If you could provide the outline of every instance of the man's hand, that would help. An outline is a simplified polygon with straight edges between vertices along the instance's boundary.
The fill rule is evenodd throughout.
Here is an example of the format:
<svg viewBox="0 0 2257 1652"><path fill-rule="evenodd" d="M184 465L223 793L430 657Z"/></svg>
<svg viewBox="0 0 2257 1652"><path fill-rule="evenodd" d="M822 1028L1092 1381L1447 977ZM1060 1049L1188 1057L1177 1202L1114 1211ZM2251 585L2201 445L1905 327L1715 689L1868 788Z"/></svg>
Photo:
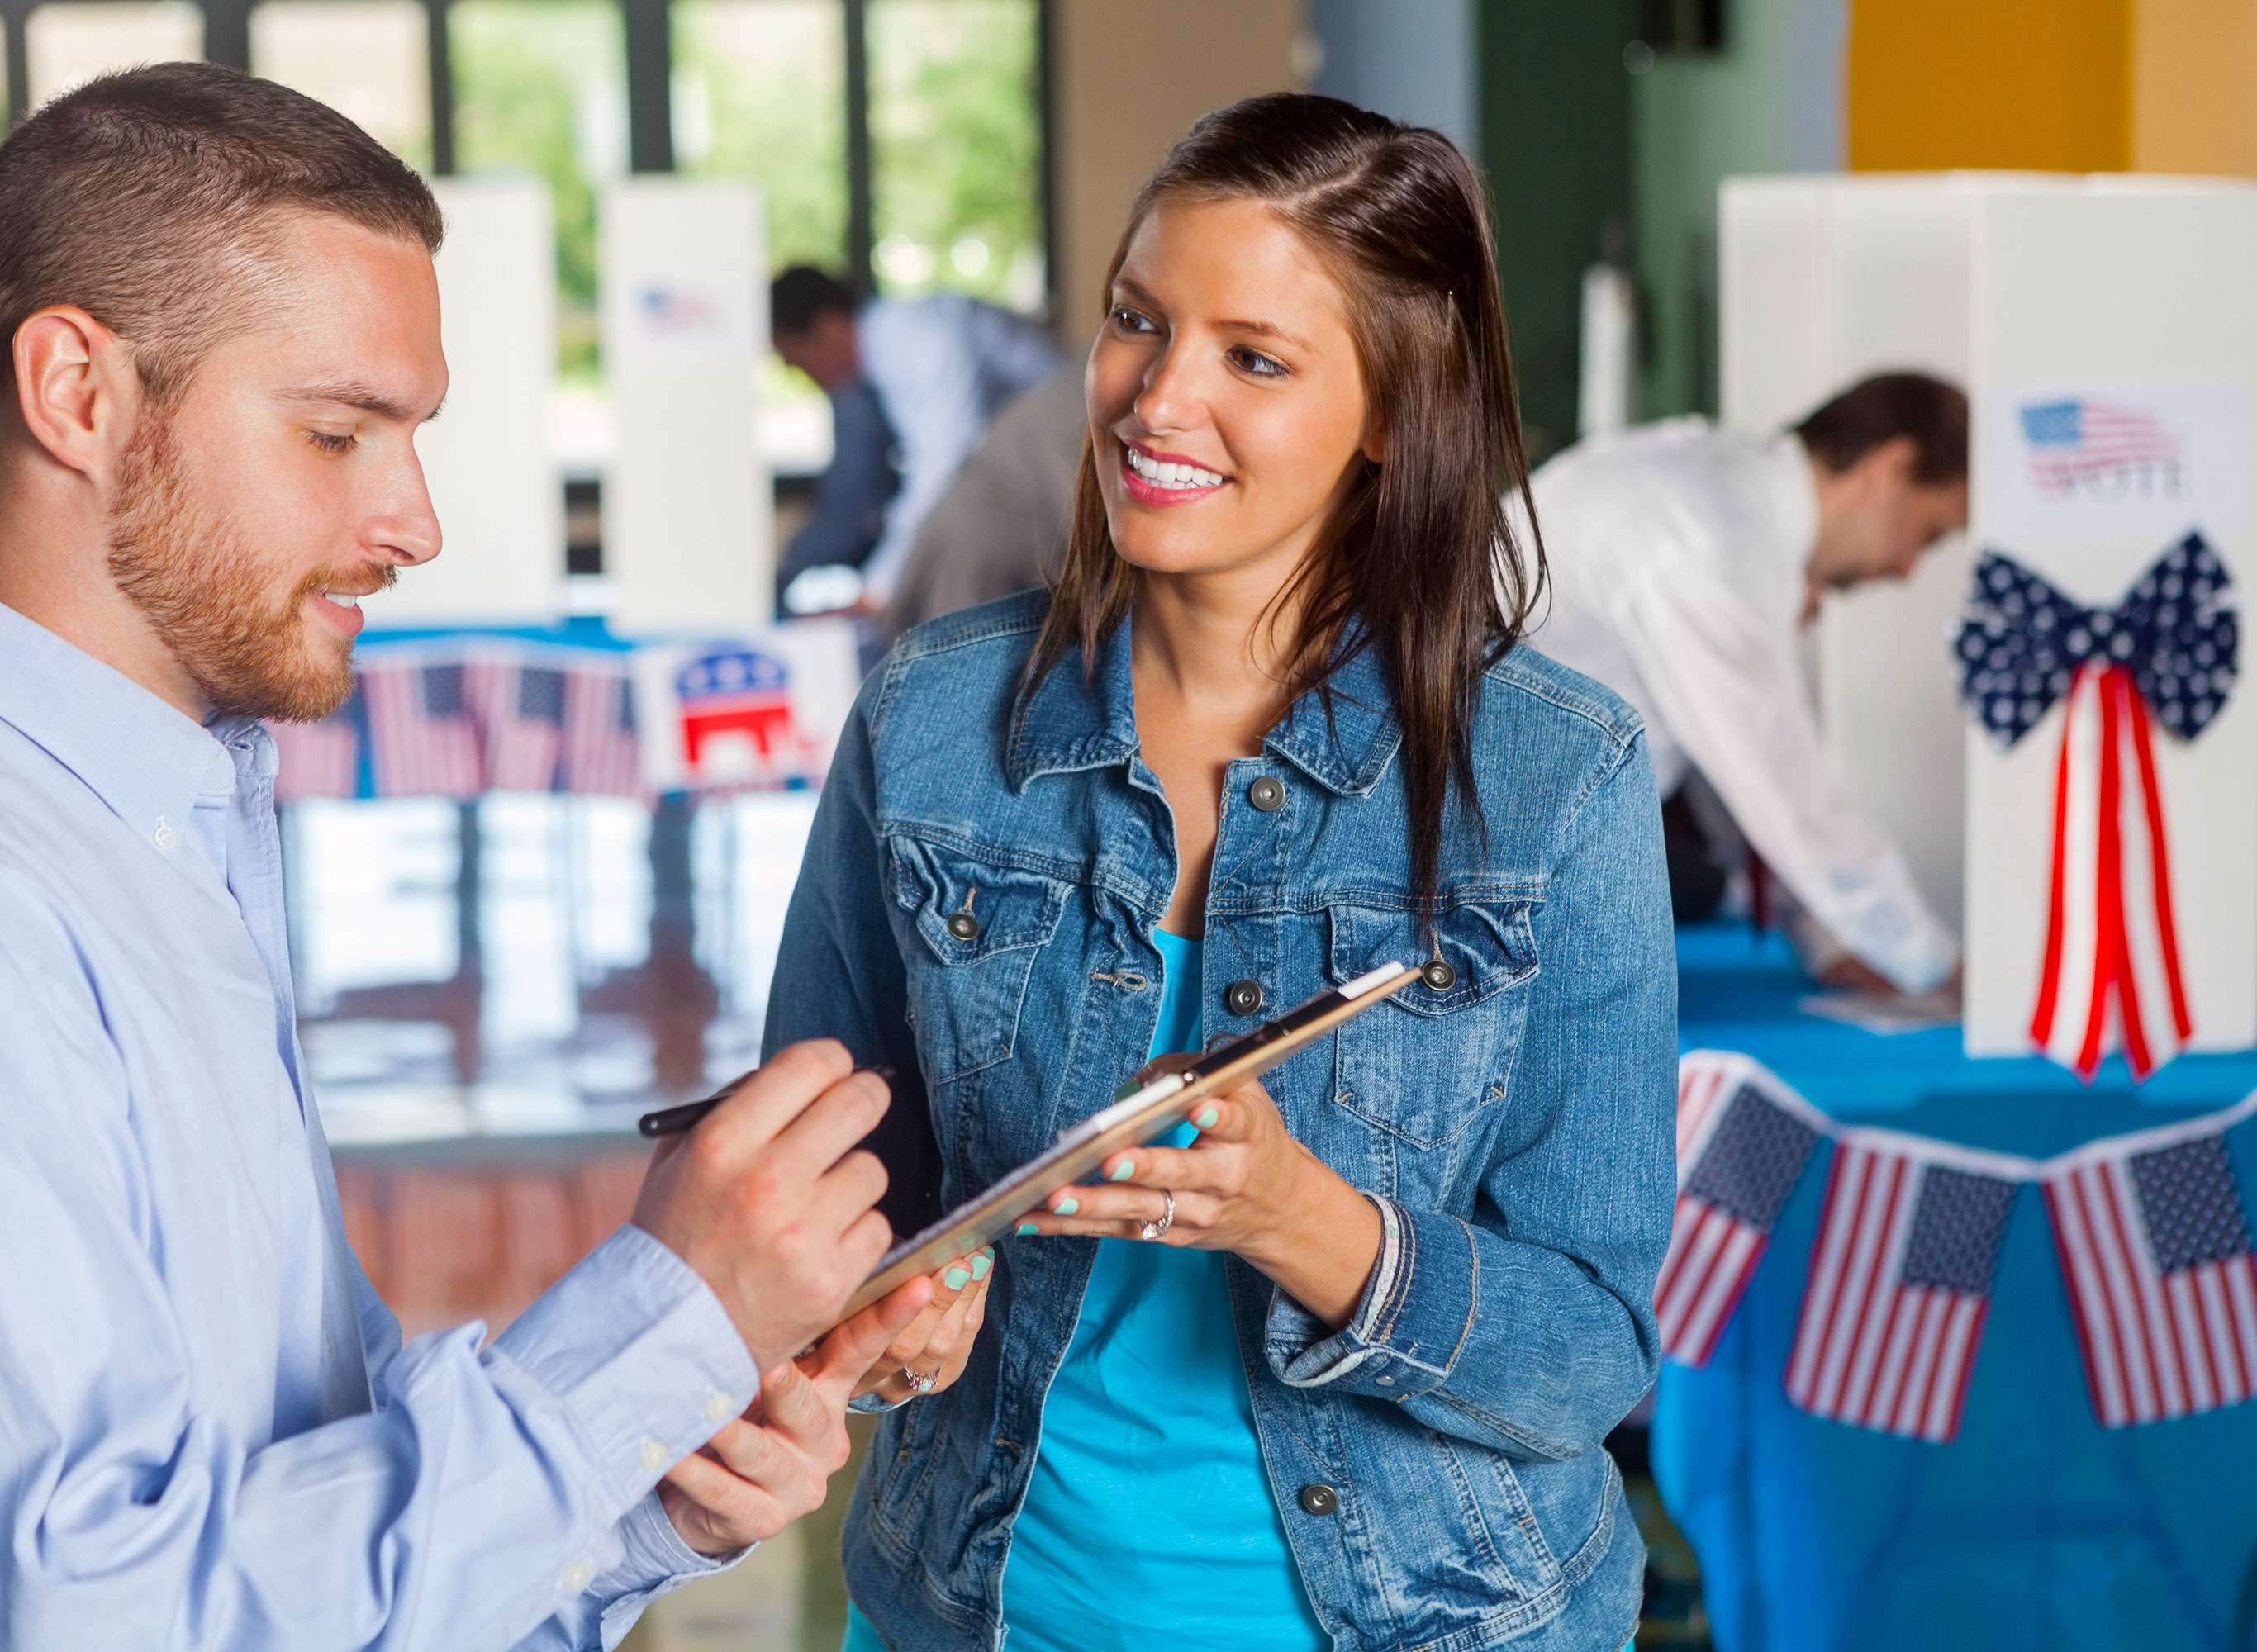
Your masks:
<svg viewBox="0 0 2257 1652"><path fill-rule="evenodd" d="M890 1341L910 1327L933 1292L930 1279L914 1280L834 1331L817 1348L799 1360L785 1360L764 1376L760 1394L743 1417L725 1424L702 1450L673 1465L658 1487L662 1505L686 1543L699 1553L715 1557L765 1540L823 1504L830 1478L846 1462L851 1446L843 1423L846 1402Z"/></svg>
<svg viewBox="0 0 2257 1652"><path fill-rule="evenodd" d="M881 1119L889 1101L886 1083L873 1073L855 1073L845 1046L828 1039L791 1046L750 1076L693 1130L658 1148L639 1196L632 1219L684 1260L717 1294L760 1370L774 1374L832 1324L891 1242L888 1224L872 1208L888 1183L884 1168L871 1153L852 1150Z"/></svg>

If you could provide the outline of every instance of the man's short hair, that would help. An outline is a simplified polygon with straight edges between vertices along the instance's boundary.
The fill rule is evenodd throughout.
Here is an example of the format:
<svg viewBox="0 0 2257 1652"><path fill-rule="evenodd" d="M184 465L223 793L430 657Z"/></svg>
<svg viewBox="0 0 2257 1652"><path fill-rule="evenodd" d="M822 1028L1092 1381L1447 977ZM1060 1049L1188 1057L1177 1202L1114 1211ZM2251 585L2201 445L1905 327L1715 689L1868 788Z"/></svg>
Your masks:
<svg viewBox="0 0 2257 1652"><path fill-rule="evenodd" d="M814 266L802 265L788 268L775 278L771 287L771 328L773 334L796 335L809 332L824 313L838 313L852 317L859 307L853 289L835 277Z"/></svg>
<svg viewBox="0 0 2257 1652"><path fill-rule="evenodd" d="M437 251L443 218L428 188L413 171L342 114L293 89L216 65L173 62L100 77L45 104L0 145L0 388L12 379L12 338L29 316L53 305L77 305L126 342L146 393L160 406L178 398L206 351L243 325L270 277L277 215L291 210L322 214Z"/></svg>
<svg viewBox="0 0 2257 1652"><path fill-rule="evenodd" d="M1914 481L1921 485L1940 486L1963 480L1968 475L1969 415L1967 397L1958 387L1927 374L1893 371L1867 378L1823 404L1794 428L1808 452L1832 472L1844 472L1880 444L1900 436L1911 439L1915 448Z"/></svg>

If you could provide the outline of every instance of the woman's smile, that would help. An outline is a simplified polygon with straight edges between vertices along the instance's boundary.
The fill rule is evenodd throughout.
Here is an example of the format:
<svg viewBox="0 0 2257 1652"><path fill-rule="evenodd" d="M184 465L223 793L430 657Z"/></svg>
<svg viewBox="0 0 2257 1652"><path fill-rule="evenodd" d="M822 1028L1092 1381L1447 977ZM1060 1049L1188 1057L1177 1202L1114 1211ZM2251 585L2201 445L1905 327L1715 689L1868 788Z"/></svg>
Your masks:
<svg viewBox="0 0 2257 1652"><path fill-rule="evenodd" d="M1159 452L1126 437L1121 437L1121 478L1128 496L1138 505L1167 508L1212 497L1229 484L1233 478L1206 468L1185 455Z"/></svg>

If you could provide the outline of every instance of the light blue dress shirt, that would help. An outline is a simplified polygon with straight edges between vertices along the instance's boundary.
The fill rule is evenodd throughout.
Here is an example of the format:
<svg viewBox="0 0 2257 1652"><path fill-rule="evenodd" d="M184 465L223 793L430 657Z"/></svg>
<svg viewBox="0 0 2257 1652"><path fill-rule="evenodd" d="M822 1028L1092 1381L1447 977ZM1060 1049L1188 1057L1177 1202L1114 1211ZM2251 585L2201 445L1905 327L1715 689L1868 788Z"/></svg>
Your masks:
<svg viewBox="0 0 2257 1652"><path fill-rule="evenodd" d="M662 1472L750 1401L758 1373L719 1302L684 1263L639 1228L622 1227L489 1346L475 1324L407 1345L347 1247L328 1150L304 1083L288 971L270 736L246 718L199 726L119 674L4 606L0 611L0 1652L41 1648L610 1648L651 1596L712 1566L683 1545L652 1493Z"/></svg>

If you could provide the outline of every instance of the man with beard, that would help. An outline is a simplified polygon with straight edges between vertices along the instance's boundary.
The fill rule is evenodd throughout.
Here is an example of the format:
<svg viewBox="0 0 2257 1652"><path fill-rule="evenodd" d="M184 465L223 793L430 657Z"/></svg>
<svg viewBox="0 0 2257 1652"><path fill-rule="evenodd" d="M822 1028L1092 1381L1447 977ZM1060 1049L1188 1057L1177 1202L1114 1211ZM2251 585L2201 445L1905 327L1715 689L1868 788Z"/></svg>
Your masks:
<svg viewBox="0 0 2257 1652"><path fill-rule="evenodd" d="M890 1338L930 1324L924 1281L860 1317L797 1361L888 1244L877 1161L853 1148L885 1109L884 1086L828 1042L786 1049L653 1168L626 1225L485 1349L477 1325L400 1346L398 1330L351 1258L295 1034L272 813L273 745L258 718L318 718L347 695L359 599L440 549L412 438L445 392L433 264L441 219L421 180L340 116L278 86L203 65L172 65L99 80L45 106L0 152L0 1648L612 1646L647 1599L811 1508L845 1451L839 1414Z"/></svg>

